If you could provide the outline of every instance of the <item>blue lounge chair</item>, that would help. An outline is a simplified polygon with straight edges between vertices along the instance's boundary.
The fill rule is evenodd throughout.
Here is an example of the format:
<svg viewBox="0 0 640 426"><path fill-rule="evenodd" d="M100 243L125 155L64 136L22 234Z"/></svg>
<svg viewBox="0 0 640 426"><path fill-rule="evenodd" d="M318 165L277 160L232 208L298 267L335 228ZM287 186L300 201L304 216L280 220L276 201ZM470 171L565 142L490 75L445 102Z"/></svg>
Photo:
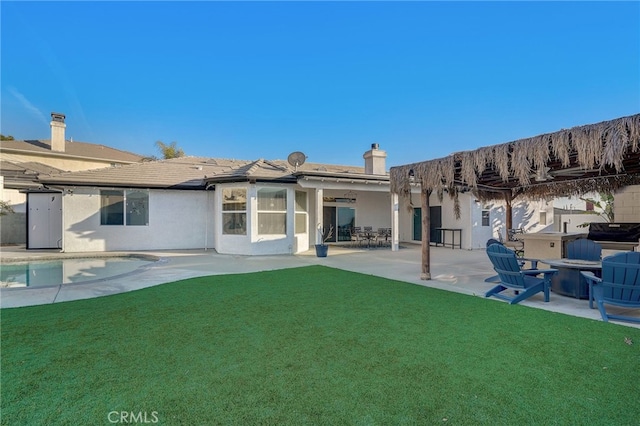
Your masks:
<svg viewBox="0 0 640 426"><path fill-rule="evenodd" d="M582 271L581 273L589 283L590 307L592 307L592 300L595 300L604 322L610 319L640 323L640 317L633 317L609 314L606 311L604 304L609 304L629 308L640 308L640 252L623 252L605 258L602 262L602 278L597 277L591 272Z"/></svg>
<svg viewBox="0 0 640 426"><path fill-rule="evenodd" d="M591 261L600 261L601 257L602 249L601 245L594 241L584 238L580 238L568 243L566 248L567 250L566 257L569 259L577 259Z"/></svg>
<svg viewBox="0 0 640 426"><path fill-rule="evenodd" d="M487 249L487 254L492 263L500 281L498 285L494 287L485 294L485 297L495 297L507 301L511 304L516 304L526 299L539 292L544 292L544 302L549 302L549 297L551 277L558 271L555 269L522 269L519 260L514 251L500 244L492 244ZM506 290L513 290L515 294L514 298L501 293ZM543 274L542 278L537 276Z"/></svg>

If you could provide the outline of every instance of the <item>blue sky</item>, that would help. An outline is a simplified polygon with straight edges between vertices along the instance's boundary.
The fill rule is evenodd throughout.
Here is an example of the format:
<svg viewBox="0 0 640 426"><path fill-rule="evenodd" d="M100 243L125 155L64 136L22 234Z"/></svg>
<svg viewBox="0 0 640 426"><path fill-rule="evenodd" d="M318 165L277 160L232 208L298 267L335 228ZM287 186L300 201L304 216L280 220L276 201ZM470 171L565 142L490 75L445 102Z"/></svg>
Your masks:
<svg viewBox="0 0 640 426"><path fill-rule="evenodd" d="M388 153L387 167L446 156L451 153L640 113L640 2L104 2L0 2L1 23L1 133L21 139L49 139L51 111L66 113L67 135L75 141L98 143L146 155L158 155L154 142L176 142L189 155L243 159L285 159L291 151L303 151L311 162L363 165L362 154L375 142Z"/></svg>

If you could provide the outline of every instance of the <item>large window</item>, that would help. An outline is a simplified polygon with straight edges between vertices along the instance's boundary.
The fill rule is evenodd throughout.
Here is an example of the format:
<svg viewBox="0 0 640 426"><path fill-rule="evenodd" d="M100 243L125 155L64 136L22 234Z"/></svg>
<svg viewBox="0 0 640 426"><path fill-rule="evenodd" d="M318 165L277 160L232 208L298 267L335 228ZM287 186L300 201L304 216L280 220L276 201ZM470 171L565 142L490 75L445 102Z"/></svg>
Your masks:
<svg viewBox="0 0 640 426"><path fill-rule="evenodd" d="M246 189L242 188L225 188L222 192L223 199L222 202L222 212L223 234L232 235L246 235Z"/></svg>
<svg viewBox="0 0 640 426"><path fill-rule="evenodd" d="M149 195L147 191L139 190L100 190L101 202L101 207L100 211L101 225L149 226Z"/></svg>
<svg viewBox="0 0 640 426"><path fill-rule="evenodd" d="M260 188L258 192L258 234L286 234L286 225L287 193L286 189L268 188Z"/></svg>
<svg viewBox="0 0 640 426"><path fill-rule="evenodd" d="M302 234L307 232L307 222L308 224L307 215L307 193L300 191L295 191L295 234Z"/></svg>

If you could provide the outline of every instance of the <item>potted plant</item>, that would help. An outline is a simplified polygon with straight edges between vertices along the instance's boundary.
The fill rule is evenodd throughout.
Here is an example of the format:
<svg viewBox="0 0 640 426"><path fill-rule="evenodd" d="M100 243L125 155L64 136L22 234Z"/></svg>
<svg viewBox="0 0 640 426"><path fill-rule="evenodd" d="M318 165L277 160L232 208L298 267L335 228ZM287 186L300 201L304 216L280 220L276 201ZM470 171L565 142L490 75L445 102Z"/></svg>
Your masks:
<svg viewBox="0 0 640 426"><path fill-rule="evenodd" d="M329 230L325 232L325 228L319 224L317 229L319 234L321 243L315 245L316 253L317 257L327 257L329 246L325 243L333 236L333 226L330 226Z"/></svg>

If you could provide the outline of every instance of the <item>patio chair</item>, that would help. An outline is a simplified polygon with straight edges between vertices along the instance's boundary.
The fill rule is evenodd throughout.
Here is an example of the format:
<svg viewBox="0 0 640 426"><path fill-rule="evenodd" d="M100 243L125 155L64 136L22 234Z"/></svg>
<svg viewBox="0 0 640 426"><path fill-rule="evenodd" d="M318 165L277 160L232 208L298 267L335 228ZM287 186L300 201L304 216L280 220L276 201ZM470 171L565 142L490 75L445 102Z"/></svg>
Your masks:
<svg viewBox="0 0 640 426"><path fill-rule="evenodd" d="M568 243L566 249L566 257L569 259L575 259L591 261L600 261L601 257L602 249L601 245L594 241L584 238L580 238Z"/></svg>
<svg viewBox="0 0 640 426"><path fill-rule="evenodd" d="M608 314L604 305L608 304L626 308L640 308L640 252L623 252L605 258L602 262L602 278L597 277L591 272L582 271L581 273L589 283L589 303L591 308L594 299L605 323L610 319L640 323L640 317L632 317L620 315Z"/></svg>
<svg viewBox="0 0 640 426"><path fill-rule="evenodd" d="M357 246L360 247L365 239L363 236L361 227L353 227L350 231L350 239L352 244Z"/></svg>
<svg viewBox="0 0 640 426"><path fill-rule="evenodd" d="M521 257L524 256L524 242L516 236L520 234L524 234L524 230L523 227L518 229L507 229L507 240L503 244L507 247L512 249L516 254L516 255Z"/></svg>
<svg viewBox="0 0 640 426"><path fill-rule="evenodd" d="M520 267L523 267L527 261L531 261L531 269L537 269L537 265L538 261L537 259L530 259L518 258L518 263ZM494 244L505 245L500 241L496 239L492 238L487 241L486 245L487 249L490 245ZM499 275L495 275L483 280L486 282L499 282L500 280Z"/></svg>
<svg viewBox="0 0 640 426"><path fill-rule="evenodd" d="M376 233L375 239L377 243L378 246L382 247L387 246L388 241L389 243L390 232L388 232L387 228L378 228L377 235Z"/></svg>
<svg viewBox="0 0 640 426"><path fill-rule="evenodd" d="M507 301L511 304L516 304L540 292L544 292L544 301L548 303L549 299L551 277L558 271L555 269L522 269L519 260L514 251L500 244L492 244L487 249L487 254L493 265L495 270L498 274L499 280L499 284L485 293L485 297L495 297ZM511 290L515 292L515 296L513 297L501 293L506 290ZM542 278L537 276L543 274Z"/></svg>

